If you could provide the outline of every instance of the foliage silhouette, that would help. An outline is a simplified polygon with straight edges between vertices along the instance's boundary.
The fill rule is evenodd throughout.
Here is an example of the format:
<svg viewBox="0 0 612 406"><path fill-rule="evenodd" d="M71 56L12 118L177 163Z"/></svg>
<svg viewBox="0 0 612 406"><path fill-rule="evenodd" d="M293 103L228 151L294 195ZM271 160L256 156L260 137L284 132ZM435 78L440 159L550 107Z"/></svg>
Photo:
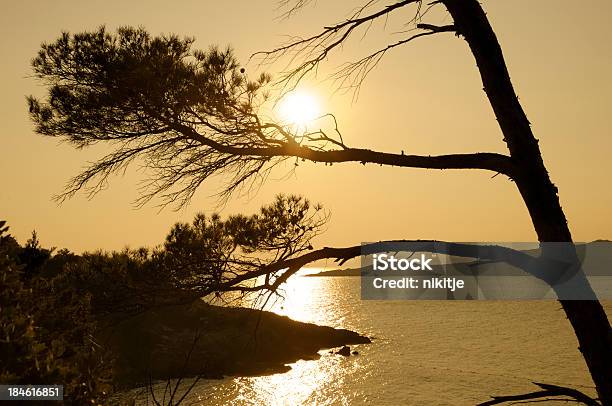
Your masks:
<svg viewBox="0 0 612 406"><path fill-rule="evenodd" d="M111 361L93 338L95 326L90 306L90 296L79 291L63 276L47 279L23 272L29 264L19 264L19 258L34 259L39 270L43 268L49 251L40 247L35 238L31 239L24 248L15 247L13 238L5 234L8 228L4 228L0 233L0 338L0 357L2 361L0 368L0 382L14 384L56 384L61 381L65 389L65 403L78 404L103 402L110 389L107 381L112 369Z"/></svg>
<svg viewBox="0 0 612 406"><path fill-rule="evenodd" d="M240 302L248 294L258 291L245 285L233 289L231 279L246 269L257 270L277 261L311 250L311 240L321 229L327 218L322 208L298 196L278 195L272 203L264 206L254 215L236 215L223 219L218 215L197 214L192 223L177 223L170 230L163 244L153 249L139 248L107 253L100 251L77 255L65 249L55 250L42 247L35 232L22 248L7 232L4 221L0 223L0 337L0 354L3 360L0 370L0 382L33 384L62 382L65 386L65 399L68 403L105 402L117 387L114 354L99 337L103 337L119 323L149 310L188 304L204 297L216 302L215 294L225 286L239 293L232 299ZM206 373L214 374L213 366L209 366ZM29 266L36 272L23 272ZM231 319L224 328L232 328ZM173 404L184 398L184 392Z"/></svg>

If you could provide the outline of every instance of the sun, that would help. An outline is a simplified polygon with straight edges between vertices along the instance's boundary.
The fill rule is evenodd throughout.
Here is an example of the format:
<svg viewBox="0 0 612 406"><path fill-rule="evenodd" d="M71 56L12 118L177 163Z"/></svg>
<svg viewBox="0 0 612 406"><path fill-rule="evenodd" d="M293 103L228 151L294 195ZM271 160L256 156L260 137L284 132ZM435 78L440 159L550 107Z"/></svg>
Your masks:
<svg viewBox="0 0 612 406"><path fill-rule="evenodd" d="M306 128L308 124L320 116L320 110L319 105L315 97L311 94L302 90L297 90L291 92L284 96L279 106L280 118L288 124L301 128Z"/></svg>

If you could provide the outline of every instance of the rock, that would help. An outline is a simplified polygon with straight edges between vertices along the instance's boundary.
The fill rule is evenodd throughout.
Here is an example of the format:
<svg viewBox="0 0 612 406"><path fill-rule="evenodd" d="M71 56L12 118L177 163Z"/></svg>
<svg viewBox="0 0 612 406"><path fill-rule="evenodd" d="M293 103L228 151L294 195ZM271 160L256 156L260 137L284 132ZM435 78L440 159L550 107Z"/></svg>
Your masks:
<svg viewBox="0 0 612 406"><path fill-rule="evenodd" d="M350 357L351 350L350 352L350 347L345 345L340 350L336 352L336 354L348 357L349 355Z"/></svg>
<svg viewBox="0 0 612 406"><path fill-rule="evenodd" d="M352 355L359 355L359 352L355 350L356 351L352 351Z"/></svg>

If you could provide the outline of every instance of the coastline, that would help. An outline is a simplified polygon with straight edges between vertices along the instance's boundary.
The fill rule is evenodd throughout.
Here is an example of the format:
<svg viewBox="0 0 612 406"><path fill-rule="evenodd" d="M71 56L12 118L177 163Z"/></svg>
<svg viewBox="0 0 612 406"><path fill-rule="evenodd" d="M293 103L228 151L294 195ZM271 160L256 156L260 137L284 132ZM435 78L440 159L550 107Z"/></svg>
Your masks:
<svg viewBox="0 0 612 406"><path fill-rule="evenodd" d="M125 389L146 385L149 380L165 380L171 378L198 376L210 379L220 379L226 376L244 376L263 375L285 372L291 368L286 365L301 360L319 359L318 351L348 345L372 343L369 338L352 331L296 321L271 312L245 308L208 305L199 299L191 303L159 307L128 318L118 320L99 334L99 340L107 345L117 360L115 378L118 386Z"/></svg>

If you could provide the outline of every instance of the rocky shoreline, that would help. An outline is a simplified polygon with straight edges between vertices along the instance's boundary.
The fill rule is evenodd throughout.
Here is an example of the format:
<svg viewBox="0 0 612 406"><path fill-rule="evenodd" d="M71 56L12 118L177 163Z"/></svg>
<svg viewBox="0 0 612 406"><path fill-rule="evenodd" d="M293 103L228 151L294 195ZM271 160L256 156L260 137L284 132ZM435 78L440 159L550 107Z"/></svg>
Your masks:
<svg viewBox="0 0 612 406"><path fill-rule="evenodd" d="M116 360L115 371L116 384L120 387L127 388L144 385L149 381L191 376L201 376L209 379L232 375L237 376L260 375L282 372L291 369L287 365L301 359L315 359L319 357L318 351L347 345L371 343L370 339L352 331L300 322L269 312L245 308L212 306L200 300L196 300L188 304L170 305L148 310L140 314L115 321L100 334L98 340L111 350Z"/></svg>

